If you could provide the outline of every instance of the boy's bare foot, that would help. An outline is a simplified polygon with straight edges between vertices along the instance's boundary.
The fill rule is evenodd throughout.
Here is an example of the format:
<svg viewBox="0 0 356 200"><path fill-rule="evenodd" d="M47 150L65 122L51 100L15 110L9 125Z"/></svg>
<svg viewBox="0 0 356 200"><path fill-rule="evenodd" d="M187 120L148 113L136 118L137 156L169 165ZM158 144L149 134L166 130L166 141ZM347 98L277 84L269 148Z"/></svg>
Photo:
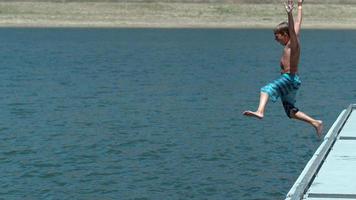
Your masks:
<svg viewBox="0 0 356 200"><path fill-rule="evenodd" d="M244 113L243 111L243 115L251 117L256 117L254 118L262 119L263 118L263 114L256 112L249 111L245 111Z"/></svg>
<svg viewBox="0 0 356 200"><path fill-rule="evenodd" d="M316 130L318 137L321 138L323 129L323 122L320 120L316 120L313 124Z"/></svg>

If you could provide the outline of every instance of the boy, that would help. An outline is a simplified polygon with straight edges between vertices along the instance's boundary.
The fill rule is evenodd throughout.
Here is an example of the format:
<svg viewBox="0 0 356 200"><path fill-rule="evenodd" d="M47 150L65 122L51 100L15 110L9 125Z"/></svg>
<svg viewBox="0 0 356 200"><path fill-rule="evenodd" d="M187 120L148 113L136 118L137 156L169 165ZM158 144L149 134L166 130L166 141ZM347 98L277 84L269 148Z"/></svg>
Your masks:
<svg viewBox="0 0 356 200"><path fill-rule="evenodd" d="M250 116L262 119L264 116L265 107L269 98L274 102L280 97L282 101L285 111L288 117L303 121L308 123L314 127L319 138L321 137L323 125L322 121L314 119L301 111L294 106L296 93L299 88L301 83L298 74L298 66L300 54L300 48L299 37L302 19L302 8L303 0L298 0L298 14L296 22L294 22L292 11L293 11L294 5L293 0L287 0L285 7L288 17L288 22L283 22L274 29L275 40L285 47L284 48L280 63L281 69L281 76L271 83L261 88L259 108L255 112L249 111L242 113L246 116Z"/></svg>

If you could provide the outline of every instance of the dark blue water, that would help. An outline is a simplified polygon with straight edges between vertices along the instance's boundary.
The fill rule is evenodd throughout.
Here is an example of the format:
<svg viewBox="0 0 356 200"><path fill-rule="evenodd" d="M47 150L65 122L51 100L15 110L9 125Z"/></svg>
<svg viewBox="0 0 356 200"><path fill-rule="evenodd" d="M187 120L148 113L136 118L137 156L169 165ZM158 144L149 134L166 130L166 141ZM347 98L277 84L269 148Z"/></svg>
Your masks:
<svg viewBox="0 0 356 200"><path fill-rule="evenodd" d="M0 29L0 177L0 199L153 199L178 200L182 199L241 200L283 199L320 143L311 127L303 123L290 120L286 117L280 102L268 104L265 119L261 121L244 117L240 114L246 109L256 109L258 101L259 88L279 75L279 59L283 48L274 41L272 30L240 30L140 29ZM356 100L356 57L356 31L304 30L302 34L302 58L300 66L302 85L297 98L297 107L314 117L324 120L327 131L341 111Z"/></svg>

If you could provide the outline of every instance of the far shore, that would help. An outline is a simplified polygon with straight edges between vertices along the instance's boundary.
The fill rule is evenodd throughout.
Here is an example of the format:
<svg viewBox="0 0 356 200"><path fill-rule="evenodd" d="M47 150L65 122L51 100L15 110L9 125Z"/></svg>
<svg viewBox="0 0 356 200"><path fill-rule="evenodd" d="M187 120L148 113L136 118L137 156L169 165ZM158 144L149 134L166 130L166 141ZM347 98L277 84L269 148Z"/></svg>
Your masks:
<svg viewBox="0 0 356 200"><path fill-rule="evenodd" d="M279 3L271 4L204 3L155 3L93 2L0 2L0 27L62 27L123 28L272 28L277 24L287 19L283 6ZM356 29L356 4L305 4L303 7L303 27L313 29Z"/></svg>

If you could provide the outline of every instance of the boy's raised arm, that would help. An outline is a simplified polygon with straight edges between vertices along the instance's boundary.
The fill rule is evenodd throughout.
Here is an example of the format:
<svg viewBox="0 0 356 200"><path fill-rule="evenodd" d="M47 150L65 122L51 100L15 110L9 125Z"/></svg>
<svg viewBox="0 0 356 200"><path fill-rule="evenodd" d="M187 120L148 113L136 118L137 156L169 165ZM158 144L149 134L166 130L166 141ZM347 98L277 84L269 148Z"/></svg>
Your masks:
<svg viewBox="0 0 356 200"><path fill-rule="evenodd" d="M304 0L298 0L297 15L297 19L295 21L295 31L297 36L299 36L300 31L302 22L302 5Z"/></svg>
<svg viewBox="0 0 356 200"><path fill-rule="evenodd" d="M297 44L297 34L295 28L296 26L293 17L293 11L294 5L293 0L287 0L287 3L285 3L285 8L287 12L288 18L288 22L289 34L292 46Z"/></svg>
<svg viewBox="0 0 356 200"><path fill-rule="evenodd" d="M298 64L299 53L297 53L299 50L299 43L297 34L295 30L295 26L293 16L293 11L294 5L293 0L287 0L287 3L285 3L285 8L287 12L288 16L288 23L290 42L290 47L291 51L290 56L290 67L296 67Z"/></svg>

